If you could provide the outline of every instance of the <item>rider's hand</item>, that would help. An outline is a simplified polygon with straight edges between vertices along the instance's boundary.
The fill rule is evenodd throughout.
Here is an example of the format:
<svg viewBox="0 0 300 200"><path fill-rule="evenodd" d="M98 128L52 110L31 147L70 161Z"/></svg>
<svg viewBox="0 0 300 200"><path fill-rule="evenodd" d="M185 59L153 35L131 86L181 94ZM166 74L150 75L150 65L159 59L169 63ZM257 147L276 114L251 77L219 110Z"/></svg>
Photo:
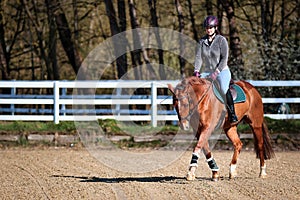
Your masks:
<svg viewBox="0 0 300 200"><path fill-rule="evenodd" d="M193 75L197 77L200 77L200 73L198 71L194 71Z"/></svg>
<svg viewBox="0 0 300 200"><path fill-rule="evenodd" d="M216 80L217 77L219 73L218 71L214 71L216 72L212 72L209 76L209 78L213 79L211 80Z"/></svg>

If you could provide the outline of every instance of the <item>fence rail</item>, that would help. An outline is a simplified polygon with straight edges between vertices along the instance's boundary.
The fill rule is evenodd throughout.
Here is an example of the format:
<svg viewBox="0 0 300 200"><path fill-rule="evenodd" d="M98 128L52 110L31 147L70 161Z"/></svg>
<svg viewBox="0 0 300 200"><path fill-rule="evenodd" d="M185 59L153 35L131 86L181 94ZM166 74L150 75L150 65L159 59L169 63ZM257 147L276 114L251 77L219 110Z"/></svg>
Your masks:
<svg viewBox="0 0 300 200"><path fill-rule="evenodd" d="M11 121L15 120L30 121L53 121L57 124L61 121L85 121L101 119L114 119L124 121L151 121L152 126L157 126L157 121L174 121L178 120L175 110L167 109L167 105L172 105L172 100L171 96L158 95L158 89L167 88L168 83L174 86L180 81L169 80L159 81L125 81L110 80L106 81L0 81L0 89L5 89L10 90L10 94L0 94L0 120L6 120ZM259 81L247 80L256 87L300 87L300 81ZM263 103L300 103L300 97L292 97L290 98L263 98ZM300 114L265 114L265 116L276 119L285 119L289 118L296 119L300 119ZM51 90L51 94L49 93L41 95L39 93L31 94L18 93L19 89L34 90ZM144 95L136 95L134 90L141 89L148 89L148 93ZM109 90L109 94L97 94L97 89ZM146 109L130 108L137 107L140 105L147 105ZM89 94L85 90L92 90Z"/></svg>

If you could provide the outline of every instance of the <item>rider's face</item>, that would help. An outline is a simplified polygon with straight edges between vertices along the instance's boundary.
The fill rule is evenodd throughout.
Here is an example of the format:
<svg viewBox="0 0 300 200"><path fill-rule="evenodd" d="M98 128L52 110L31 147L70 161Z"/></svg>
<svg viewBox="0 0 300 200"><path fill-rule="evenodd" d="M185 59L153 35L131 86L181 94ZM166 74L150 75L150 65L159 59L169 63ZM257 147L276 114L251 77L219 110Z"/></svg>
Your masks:
<svg viewBox="0 0 300 200"><path fill-rule="evenodd" d="M216 30L216 27L208 27L210 26L206 27L206 33L210 36L214 34Z"/></svg>

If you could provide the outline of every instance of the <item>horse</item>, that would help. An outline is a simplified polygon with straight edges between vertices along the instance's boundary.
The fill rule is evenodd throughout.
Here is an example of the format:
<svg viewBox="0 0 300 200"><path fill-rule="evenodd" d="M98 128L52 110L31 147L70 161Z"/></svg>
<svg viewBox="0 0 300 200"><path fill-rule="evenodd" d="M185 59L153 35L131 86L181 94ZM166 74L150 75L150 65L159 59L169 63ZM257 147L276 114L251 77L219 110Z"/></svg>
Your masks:
<svg viewBox="0 0 300 200"><path fill-rule="evenodd" d="M222 117L222 112L224 113L225 108L223 103L217 98L213 91L213 81L208 79L192 76L184 79L174 88L171 84L168 84L168 88L173 95L173 105L177 113L180 128L184 130L188 130L192 128L197 139L196 147L194 147L191 160L186 178L188 180L195 180L195 172L198 166L197 161L202 150L207 162L212 172L212 180L215 181L219 180L219 168L215 160L209 147L208 139L212 133L218 126L222 128L234 147L234 152L229 167L229 178L232 179L237 176L237 163L239 155L243 145L237 132L237 126L242 120L249 125L252 131L254 138L256 157L260 159L260 168L259 177L263 178L267 177L265 160L271 159L275 155L271 145L271 141L268 129L264 119L264 115L263 104L261 96L257 89L249 83L242 80L234 82L242 88L245 94L245 101L234 105L235 107L236 114L239 120L238 123L231 124L225 112L225 117ZM221 123L219 122L221 118L225 119Z"/></svg>

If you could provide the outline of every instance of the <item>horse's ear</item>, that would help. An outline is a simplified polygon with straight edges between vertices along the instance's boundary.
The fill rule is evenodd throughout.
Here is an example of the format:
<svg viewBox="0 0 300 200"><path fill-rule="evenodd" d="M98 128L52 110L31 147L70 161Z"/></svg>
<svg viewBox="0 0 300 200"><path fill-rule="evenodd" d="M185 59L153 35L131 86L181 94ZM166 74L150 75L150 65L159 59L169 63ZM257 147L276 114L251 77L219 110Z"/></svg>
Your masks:
<svg viewBox="0 0 300 200"><path fill-rule="evenodd" d="M166 84L168 85L168 89L172 92L173 95L176 95L174 93L174 89L172 85L170 84Z"/></svg>

